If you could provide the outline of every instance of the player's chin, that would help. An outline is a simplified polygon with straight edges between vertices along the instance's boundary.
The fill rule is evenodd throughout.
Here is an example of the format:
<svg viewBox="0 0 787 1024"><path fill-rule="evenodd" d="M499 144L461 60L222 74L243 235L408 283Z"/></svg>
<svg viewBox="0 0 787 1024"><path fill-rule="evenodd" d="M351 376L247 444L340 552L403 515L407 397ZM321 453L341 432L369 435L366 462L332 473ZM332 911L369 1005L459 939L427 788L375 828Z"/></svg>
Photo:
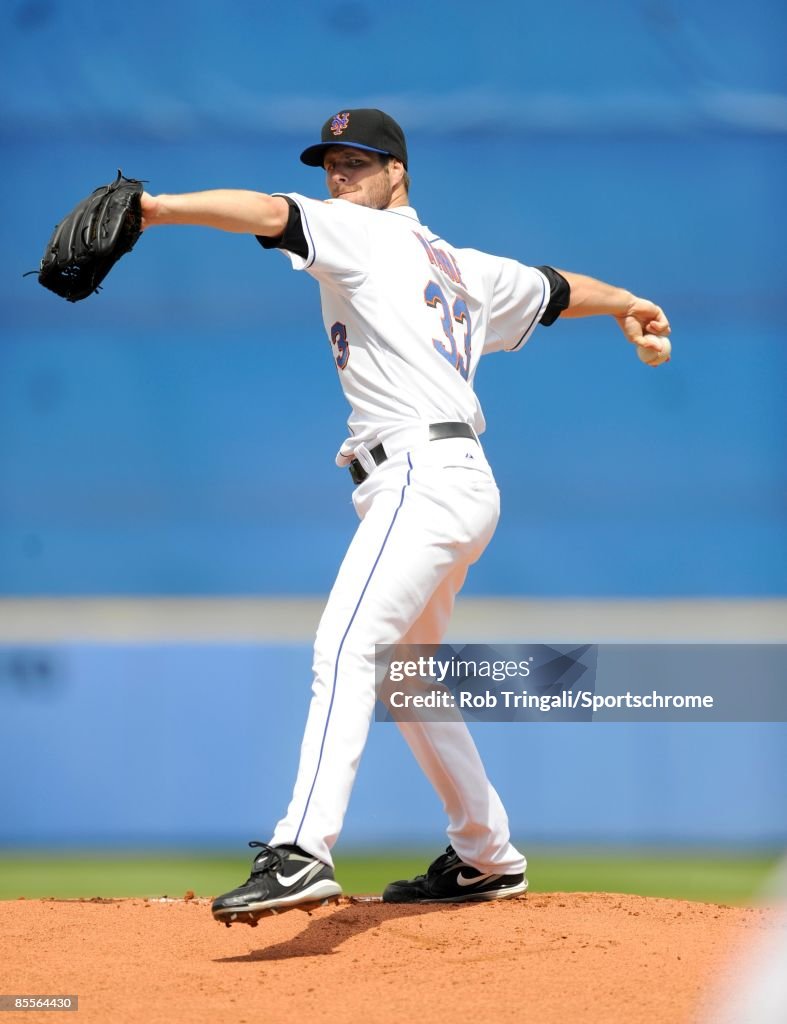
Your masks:
<svg viewBox="0 0 787 1024"><path fill-rule="evenodd" d="M386 196L379 196L369 195L360 190L356 190L341 194L336 198L338 198L369 209L384 210L387 206Z"/></svg>

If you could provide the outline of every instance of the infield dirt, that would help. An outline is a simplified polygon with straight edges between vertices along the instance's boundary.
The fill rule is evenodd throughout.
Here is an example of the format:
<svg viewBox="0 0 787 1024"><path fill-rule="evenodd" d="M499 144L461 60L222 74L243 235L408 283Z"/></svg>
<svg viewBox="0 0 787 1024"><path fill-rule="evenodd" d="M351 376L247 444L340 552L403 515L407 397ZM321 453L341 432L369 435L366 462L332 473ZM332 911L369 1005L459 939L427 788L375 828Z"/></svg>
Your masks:
<svg viewBox="0 0 787 1024"><path fill-rule="evenodd" d="M470 1020L477 1024L528 1022L535 1024L686 1024L694 1019L701 998L729 966L730 951L753 941L771 924L766 910L607 894L550 893L497 903L453 906L394 906L343 899L335 906L263 919L255 930L245 926L224 927L212 921L207 900L149 901L138 899L110 901L15 900L0 903L0 987L5 994L79 995L79 1011L72 1016L43 1011L9 1015L9 1021L146 1024L308 1021L312 1024L376 1024Z"/></svg>

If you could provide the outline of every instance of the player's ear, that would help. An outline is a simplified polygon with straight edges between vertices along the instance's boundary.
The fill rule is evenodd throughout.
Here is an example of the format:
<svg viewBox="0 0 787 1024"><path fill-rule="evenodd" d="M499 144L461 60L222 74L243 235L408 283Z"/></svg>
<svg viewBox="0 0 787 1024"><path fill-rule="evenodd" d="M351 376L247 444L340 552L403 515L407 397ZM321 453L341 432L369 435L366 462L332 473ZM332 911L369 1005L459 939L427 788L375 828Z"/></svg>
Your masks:
<svg viewBox="0 0 787 1024"><path fill-rule="evenodd" d="M405 175L405 170L404 165L401 161L394 157L390 157L388 164L389 171L392 183L395 186L403 182Z"/></svg>

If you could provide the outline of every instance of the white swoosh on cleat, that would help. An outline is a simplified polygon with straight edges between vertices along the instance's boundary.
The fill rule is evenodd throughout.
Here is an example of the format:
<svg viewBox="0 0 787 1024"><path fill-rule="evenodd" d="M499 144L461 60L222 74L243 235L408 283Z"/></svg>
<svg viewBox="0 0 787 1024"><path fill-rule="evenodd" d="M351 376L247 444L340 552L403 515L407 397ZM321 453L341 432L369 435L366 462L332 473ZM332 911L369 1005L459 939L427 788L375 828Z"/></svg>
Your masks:
<svg viewBox="0 0 787 1024"><path fill-rule="evenodd" d="M488 880L493 880L499 878L500 876L496 874L483 874L469 878L466 877L460 872L456 880L459 885L465 887L478 884Z"/></svg>
<svg viewBox="0 0 787 1024"><path fill-rule="evenodd" d="M277 881L282 885L286 887L290 887L303 878L311 871L315 869L316 863L312 862L296 873L290 876L284 876L277 872L276 877Z"/></svg>

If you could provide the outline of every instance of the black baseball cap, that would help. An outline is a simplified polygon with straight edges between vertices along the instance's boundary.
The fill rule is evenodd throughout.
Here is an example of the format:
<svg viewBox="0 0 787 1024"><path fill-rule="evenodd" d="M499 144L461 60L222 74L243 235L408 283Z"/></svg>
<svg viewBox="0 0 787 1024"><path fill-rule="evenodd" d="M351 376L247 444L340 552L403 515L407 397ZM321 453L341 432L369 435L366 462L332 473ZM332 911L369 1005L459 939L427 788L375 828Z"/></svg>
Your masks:
<svg viewBox="0 0 787 1024"><path fill-rule="evenodd" d="M304 150L300 158L305 165L322 168L325 150L334 145L344 145L392 156L401 161L406 169L408 161L404 132L395 120L381 110L370 108L343 110L328 119L322 127L320 143L311 146Z"/></svg>

